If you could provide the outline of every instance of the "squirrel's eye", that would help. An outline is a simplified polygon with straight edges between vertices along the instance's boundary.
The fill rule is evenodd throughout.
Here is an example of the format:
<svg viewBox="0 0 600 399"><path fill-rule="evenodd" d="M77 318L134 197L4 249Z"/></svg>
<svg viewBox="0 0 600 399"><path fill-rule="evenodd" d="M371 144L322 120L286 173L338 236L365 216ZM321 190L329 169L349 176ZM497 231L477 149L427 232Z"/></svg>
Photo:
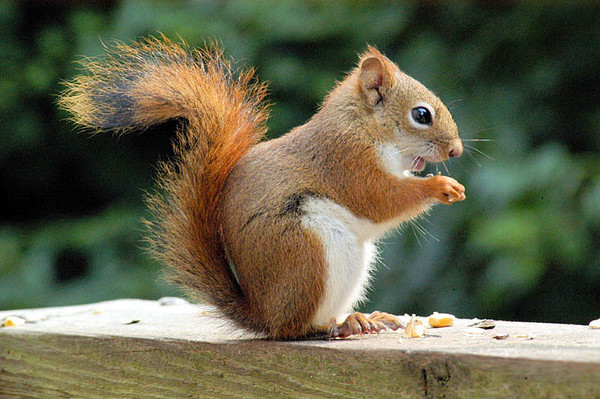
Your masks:
<svg viewBox="0 0 600 399"><path fill-rule="evenodd" d="M416 107L411 110L411 116L413 120L419 124L424 125L430 126L433 124L432 115L430 111L426 108L421 106L417 107Z"/></svg>

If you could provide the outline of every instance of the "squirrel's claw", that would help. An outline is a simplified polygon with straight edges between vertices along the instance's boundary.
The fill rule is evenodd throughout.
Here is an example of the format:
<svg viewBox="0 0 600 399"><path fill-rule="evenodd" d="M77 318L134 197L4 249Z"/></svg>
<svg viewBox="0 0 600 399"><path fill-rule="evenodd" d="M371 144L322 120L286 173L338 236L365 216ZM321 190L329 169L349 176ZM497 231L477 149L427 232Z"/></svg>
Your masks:
<svg viewBox="0 0 600 399"><path fill-rule="evenodd" d="M338 324L335 318L331 318L328 327L328 336L330 339L335 338L345 338L350 336L350 335L379 333L380 331L389 329L394 331L400 328L404 328L404 325L394 316L387 313L377 311L373 312L368 318L363 314L358 312L349 315L343 323Z"/></svg>
<svg viewBox="0 0 600 399"><path fill-rule="evenodd" d="M465 187L452 178L440 174L430 177L426 180L427 184L431 187L432 195L438 198L439 202L446 204L450 204L454 202L462 201L466 198L465 191Z"/></svg>

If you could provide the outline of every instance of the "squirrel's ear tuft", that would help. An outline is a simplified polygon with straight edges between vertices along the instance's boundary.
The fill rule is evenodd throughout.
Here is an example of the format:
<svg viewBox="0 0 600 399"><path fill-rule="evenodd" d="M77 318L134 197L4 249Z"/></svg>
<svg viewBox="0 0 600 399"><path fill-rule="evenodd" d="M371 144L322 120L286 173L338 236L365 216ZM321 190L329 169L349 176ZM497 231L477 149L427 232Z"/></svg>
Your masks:
<svg viewBox="0 0 600 399"><path fill-rule="evenodd" d="M383 57L383 55L375 46L369 45L368 44L367 50L362 54L361 59L365 59L369 57Z"/></svg>
<svg viewBox="0 0 600 399"><path fill-rule="evenodd" d="M369 53L373 53L370 48L366 57L362 59L360 66L359 80L360 88L367 98L368 103L373 106L374 106L385 100L388 91L391 87L393 83L393 78L386 65L383 56L376 50L376 55L369 56Z"/></svg>

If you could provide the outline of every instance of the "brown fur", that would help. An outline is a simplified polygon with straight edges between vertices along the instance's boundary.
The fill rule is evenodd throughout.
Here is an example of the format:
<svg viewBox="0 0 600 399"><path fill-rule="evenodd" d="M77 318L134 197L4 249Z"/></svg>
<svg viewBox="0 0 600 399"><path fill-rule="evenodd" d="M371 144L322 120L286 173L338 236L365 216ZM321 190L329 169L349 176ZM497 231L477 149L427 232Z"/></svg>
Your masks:
<svg viewBox="0 0 600 399"><path fill-rule="evenodd" d="M312 333L326 331L327 326L313 326L312 320L324 295L327 266L320 237L302 227L303 202L312 196L327 198L347 208L357 216L378 223L414 217L434 203L462 199L461 185L441 175L431 178L398 178L385 169L379 151L380 144L414 145L415 141L435 149L432 159L444 160L450 150L463 151L454 121L441 101L416 81L400 72L397 66L372 47L361 58L360 65L328 95L319 112L308 122L281 138L258 144L265 132L264 86L254 83L252 71L235 73L220 50L192 51L162 38L145 40L132 46L118 45L105 58L83 62L89 73L70 82L60 102L78 124L96 129L124 131L141 128L176 117L186 119L175 144L176 162L162 164L158 182L160 193L150 198L149 203L155 217L150 223L153 254L172 269L175 280L218 308L240 326L273 338L296 338ZM428 130L419 130L406 122L406 116L417 100L426 101L435 108L436 122Z"/></svg>
<svg viewBox="0 0 600 399"><path fill-rule="evenodd" d="M207 302L215 305L245 328L253 328L244 321L245 300L228 265L220 237L220 196L228 175L239 159L264 136L266 115L262 102L265 92L265 86L253 83L253 70L236 73L220 50L214 48L204 51L192 51L163 39L149 39L131 46L119 45L101 59L82 62L88 73L67 84L67 89L60 100L60 105L72 113L74 121L82 126L123 131L144 127L178 117L186 118L186 125L178 133L175 148L176 162L161 164L158 184L160 192L149 199L149 205L154 214L154 220L148 223L152 233L149 238L154 256L171 267L173 279ZM124 102L129 106L127 112L119 108Z"/></svg>

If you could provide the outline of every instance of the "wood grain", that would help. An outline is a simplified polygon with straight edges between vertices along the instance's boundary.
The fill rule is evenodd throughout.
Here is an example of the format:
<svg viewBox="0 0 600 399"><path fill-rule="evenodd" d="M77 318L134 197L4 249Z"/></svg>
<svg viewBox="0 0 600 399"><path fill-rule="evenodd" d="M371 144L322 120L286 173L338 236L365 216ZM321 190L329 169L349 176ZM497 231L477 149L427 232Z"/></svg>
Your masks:
<svg viewBox="0 0 600 399"><path fill-rule="evenodd" d="M33 321L24 326L0 328L0 398L241 398L286 397L317 398L327 397L462 398L600 397L600 333L571 325L576 334L580 330L581 349L576 341L566 342L561 329L547 332L552 341L548 346L563 347L564 355L555 360L535 355L546 347L547 337L526 341L495 341L490 337L471 337L456 333L460 326L430 331L426 339L408 339L397 333L340 341L275 342L258 339L234 339L214 332L214 317L197 307L180 308L156 306L152 301L116 301L108 303L88 305L89 313L85 307L26 311L14 311ZM163 337L149 326L154 322L159 325L166 322ZM97 325L113 321L113 335ZM198 331L196 338L185 338L191 325ZM130 325L124 324L134 313L141 322ZM579 354L579 349L596 356L595 361ZM77 320L95 329L96 334L77 324ZM519 356L509 349L516 345L524 352ZM85 318L99 317L96 326ZM45 319L36 317L44 314L52 316ZM173 325L172 319L179 319L179 324Z"/></svg>

